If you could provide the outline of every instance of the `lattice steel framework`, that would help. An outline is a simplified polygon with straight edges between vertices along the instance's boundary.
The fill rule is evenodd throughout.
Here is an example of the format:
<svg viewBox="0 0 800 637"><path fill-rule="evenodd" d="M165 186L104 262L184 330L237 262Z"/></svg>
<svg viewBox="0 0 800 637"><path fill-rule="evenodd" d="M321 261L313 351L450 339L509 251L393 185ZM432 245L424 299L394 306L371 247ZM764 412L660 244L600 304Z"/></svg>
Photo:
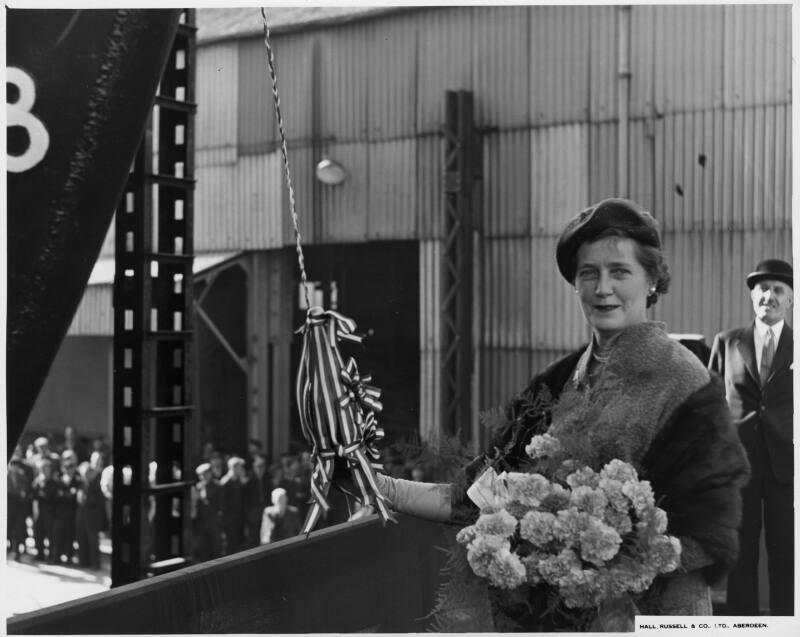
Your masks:
<svg viewBox="0 0 800 637"><path fill-rule="evenodd" d="M116 214L114 305L114 376L112 564L112 586L116 586L187 565L190 545L190 486L193 482L187 456L192 417L192 298L195 80L196 36L195 10L184 10L155 100L152 114Z"/></svg>
<svg viewBox="0 0 800 637"><path fill-rule="evenodd" d="M480 139L473 120L473 94L468 91L446 91L444 197L445 227L442 310L442 429L451 435L457 433L466 436L470 430L471 416L471 378L474 358L472 340L473 235L476 183L480 176Z"/></svg>

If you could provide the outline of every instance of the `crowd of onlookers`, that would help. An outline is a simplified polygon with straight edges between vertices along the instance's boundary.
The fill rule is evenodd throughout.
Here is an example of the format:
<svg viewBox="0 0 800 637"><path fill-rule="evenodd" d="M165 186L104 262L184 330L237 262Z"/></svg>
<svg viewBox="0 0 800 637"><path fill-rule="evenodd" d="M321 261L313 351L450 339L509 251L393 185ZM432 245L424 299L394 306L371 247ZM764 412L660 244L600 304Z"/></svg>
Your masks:
<svg viewBox="0 0 800 637"><path fill-rule="evenodd" d="M192 488L191 512L194 542L194 557L198 562L293 536L299 533L310 501L310 483L313 464L308 453L281 456L280 460L270 465L259 441L249 440L247 454L225 454L215 449L212 443L203 444L202 456L195 470L198 483Z"/></svg>
<svg viewBox="0 0 800 637"><path fill-rule="evenodd" d="M98 438L88 445L79 439L74 429L68 426L64 432L63 441L54 446L47 436L38 437L28 447L16 446L8 465L7 481L8 523L7 528L8 556L18 559L29 551L35 560L56 564L77 562L83 568L100 569L100 533L108 529L108 513L106 498L101 489L101 474L109 459L109 448L104 438ZM32 534L34 549L28 546L28 539Z"/></svg>
<svg viewBox="0 0 800 637"><path fill-rule="evenodd" d="M205 443L196 470L197 482L192 491L192 517L195 560L202 561L294 536L300 533L311 499L311 479L314 467L311 455L306 451L296 455L285 454L275 463L269 464L259 440L249 440L247 454L224 454L214 448L213 443ZM421 464L406 464L398 454L384 453L385 471L391 475L414 480L424 480L427 474ZM354 519L371 512L371 508L360 509L356 506L351 510L347 510L344 519ZM340 510L338 519L321 521L317 528L333 521L342 521Z"/></svg>
<svg viewBox="0 0 800 637"><path fill-rule="evenodd" d="M103 437L89 443L79 440L73 428L66 427L62 441L54 445L48 436L40 436L25 448L17 446L8 466L8 556L17 559L28 552L33 559L56 564L74 564L91 569L100 569L100 537L103 532L110 537L113 478L109 445ZM311 477L315 464L307 451L295 455L285 454L270 464L259 440L248 441L246 454L222 453L209 442L203 444L195 463L196 482L191 489L190 507L193 543L191 549L193 561L204 561L299 534L311 500ZM384 453L385 471L391 475L416 480L426 479L422 466L405 464L400 456ZM345 517L329 518L316 526L360 517L372 511L368 509L347 510ZM151 481L156 478L151 463Z"/></svg>

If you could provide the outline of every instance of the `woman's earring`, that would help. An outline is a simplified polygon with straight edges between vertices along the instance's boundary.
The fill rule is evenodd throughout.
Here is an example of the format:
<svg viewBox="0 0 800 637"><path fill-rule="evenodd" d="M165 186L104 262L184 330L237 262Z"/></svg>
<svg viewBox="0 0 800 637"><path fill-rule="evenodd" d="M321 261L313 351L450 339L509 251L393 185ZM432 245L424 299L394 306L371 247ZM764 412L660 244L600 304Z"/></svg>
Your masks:
<svg viewBox="0 0 800 637"><path fill-rule="evenodd" d="M649 292L652 296L653 293L654 295L656 291L656 287L654 286L650 288Z"/></svg>

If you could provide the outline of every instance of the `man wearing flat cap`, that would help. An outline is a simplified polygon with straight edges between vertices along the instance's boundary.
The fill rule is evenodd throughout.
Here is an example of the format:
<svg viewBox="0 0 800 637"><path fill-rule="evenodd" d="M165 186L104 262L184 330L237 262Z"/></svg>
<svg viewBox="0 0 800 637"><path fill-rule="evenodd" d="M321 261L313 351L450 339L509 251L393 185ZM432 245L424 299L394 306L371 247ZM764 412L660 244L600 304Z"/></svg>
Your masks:
<svg viewBox="0 0 800 637"><path fill-rule="evenodd" d="M740 546L739 560L728 576L727 614L751 616L759 614L758 565L762 523L765 534L769 580L770 615L793 615L794 581L792 386L793 333L786 321L793 305L793 273L791 265L779 259L768 259L760 263L746 278L755 314L755 322L745 327L724 331L715 337L708 367L724 378L727 400L751 465L751 480L742 490L743 516L739 534Z"/></svg>

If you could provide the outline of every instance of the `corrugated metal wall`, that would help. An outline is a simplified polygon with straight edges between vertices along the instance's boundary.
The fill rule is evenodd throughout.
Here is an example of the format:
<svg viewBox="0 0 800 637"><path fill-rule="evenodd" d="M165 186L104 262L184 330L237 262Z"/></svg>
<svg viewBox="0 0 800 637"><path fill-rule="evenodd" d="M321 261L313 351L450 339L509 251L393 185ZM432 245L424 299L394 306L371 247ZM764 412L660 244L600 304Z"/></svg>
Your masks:
<svg viewBox="0 0 800 637"><path fill-rule="evenodd" d="M788 103L735 109L702 110L668 115L657 121L655 127L655 210L665 229L671 231L711 229L730 230L785 230L791 228L791 166L789 157L791 141L791 107Z"/></svg>
<svg viewBox="0 0 800 637"><path fill-rule="evenodd" d="M283 224L288 222L282 214L283 167L279 153L240 156L234 164L198 166L195 200L195 252L205 252L265 249L283 246Z"/></svg>
<svg viewBox="0 0 800 637"><path fill-rule="evenodd" d="M69 336L96 335L108 335L113 334L112 284L99 284L87 286L87 287L67 332Z"/></svg>
<svg viewBox="0 0 800 637"><path fill-rule="evenodd" d="M423 438L431 440L436 438L439 430L437 424L441 418L441 360L442 362L440 317L441 311L441 279L442 245L440 241L432 240L420 241L419 257L420 319L419 327L420 339L420 433Z"/></svg>
<svg viewBox="0 0 800 637"><path fill-rule="evenodd" d="M665 251L672 273L671 291L661 299L654 308L654 318L666 321L672 331L701 333L705 335L710 346L710 338L723 327L742 325L752 321L753 314L748 291L745 284L745 276L753 270L756 263L765 258L774 256L791 262L792 240L790 232L754 231L692 231L667 234L664 239Z"/></svg>
<svg viewBox="0 0 800 637"><path fill-rule="evenodd" d="M370 144L368 152L368 194L366 204L367 225L366 234L368 240L383 240L400 239L417 236L415 211L417 184L416 157L416 142L412 137L392 141L377 142Z"/></svg>
<svg viewBox="0 0 800 637"><path fill-rule="evenodd" d="M245 121L239 116L238 108L242 101L235 98L241 90L246 91L251 84L256 83L254 78L246 76L243 85L240 81L242 71L237 43L222 43L202 48L202 54L197 56L196 87L197 110L196 129L196 166L235 162L240 127L239 123Z"/></svg>
<svg viewBox="0 0 800 637"><path fill-rule="evenodd" d="M530 73L530 124L543 126L588 121L590 85L588 58L592 29L593 11L590 7L542 6L535 11L529 10Z"/></svg>
<svg viewBox="0 0 800 637"><path fill-rule="evenodd" d="M367 139L369 127L368 103L370 68L372 61L370 54L370 36L373 20L345 25L337 29L319 31L318 36L321 50L320 61L321 93L319 97L322 137L334 139L338 142L344 143Z"/></svg>
<svg viewBox="0 0 800 637"><path fill-rule="evenodd" d="M421 134L440 131L444 120L444 91L454 89L471 89L473 85L472 44L473 8L467 8L456 11L444 8L424 10L414 15L418 33L417 68L417 132Z"/></svg>
<svg viewBox="0 0 800 637"><path fill-rule="evenodd" d="M417 16L401 14L391 21L373 21L366 32L367 44L366 60L368 64L366 94L366 107L368 115L368 139L375 141L413 137L416 132L417 75L417 53L418 21ZM334 135L340 135L337 130Z"/></svg>
<svg viewBox="0 0 800 637"><path fill-rule="evenodd" d="M565 221L589 204L590 176L590 127L586 124L551 125L533 130L531 141L531 166L530 181L532 194L531 211L532 236L558 235L564 227Z"/></svg>
<svg viewBox="0 0 800 637"><path fill-rule="evenodd" d="M749 320L750 311L742 277L764 256L791 257L791 17L788 5L632 6L630 10L630 74L627 193L619 192L618 53L618 7L607 6L430 7L392 13L342 25L275 36L274 41L299 211L306 241L318 243L406 239L421 241L421 429L429 432L439 413L438 295L441 252L444 93L448 88L474 91L477 123L483 128L481 203L476 220L482 273L476 279L480 407L503 402L546 362L586 341L589 333L571 287L558 276L553 255L556 238L568 218L593 201L625 193L650 208L662 225L666 250L674 275L672 290L651 312L676 332L702 332L709 341L716 331ZM267 84L263 42L257 39L200 47L199 95L207 95L207 127L198 129L198 250L271 247L293 242ZM335 188L314 184L313 163L320 156L331 156L348 168L349 180ZM216 64L237 70L220 79ZM314 122L314 99L320 117Z"/></svg>

